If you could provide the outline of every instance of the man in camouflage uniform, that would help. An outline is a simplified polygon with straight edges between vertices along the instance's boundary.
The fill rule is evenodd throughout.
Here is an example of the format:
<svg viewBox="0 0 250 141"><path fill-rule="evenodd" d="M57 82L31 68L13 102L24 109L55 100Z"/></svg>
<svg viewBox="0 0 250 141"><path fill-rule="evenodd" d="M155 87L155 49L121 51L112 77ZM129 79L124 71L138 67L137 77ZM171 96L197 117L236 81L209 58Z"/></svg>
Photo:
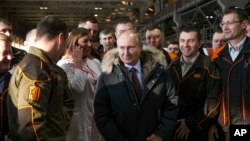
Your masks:
<svg viewBox="0 0 250 141"><path fill-rule="evenodd" d="M28 54L23 59L17 66L10 81L9 89L8 106L9 125L10 127L9 138L14 141L65 141L66 139L65 134L71 118L73 106L73 102L71 94L69 90L67 77L65 72L61 68L56 65L56 63L61 57L65 51L65 42L68 34L66 24L62 21L52 16L47 16L40 21L37 26L37 39L35 43L35 47L31 47Z"/></svg>

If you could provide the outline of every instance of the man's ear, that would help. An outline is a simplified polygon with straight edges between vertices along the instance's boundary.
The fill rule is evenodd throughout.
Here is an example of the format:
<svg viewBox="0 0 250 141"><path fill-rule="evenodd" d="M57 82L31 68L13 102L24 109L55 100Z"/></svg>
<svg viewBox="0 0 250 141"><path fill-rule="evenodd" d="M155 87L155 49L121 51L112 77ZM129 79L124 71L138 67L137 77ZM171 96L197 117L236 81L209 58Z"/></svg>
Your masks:
<svg viewBox="0 0 250 141"><path fill-rule="evenodd" d="M248 24L250 24L247 20L243 20L245 21L242 21L242 26L245 30L246 29Z"/></svg>
<svg viewBox="0 0 250 141"><path fill-rule="evenodd" d="M65 42L66 38L64 34L63 33L59 33L58 37L58 41L59 45L60 45Z"/></svg>

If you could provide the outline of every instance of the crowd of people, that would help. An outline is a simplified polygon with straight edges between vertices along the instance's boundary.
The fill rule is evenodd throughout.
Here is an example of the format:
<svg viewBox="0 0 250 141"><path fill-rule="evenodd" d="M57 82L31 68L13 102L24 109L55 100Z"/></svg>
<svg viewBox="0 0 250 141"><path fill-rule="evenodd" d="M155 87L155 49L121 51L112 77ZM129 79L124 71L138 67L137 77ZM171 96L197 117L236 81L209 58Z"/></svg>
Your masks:
<svg viewBox="0 0 250 141"><path fill-rule="evenodd" d="M230 141L229 127L233 125L250 125L249 107L250 101L248 94L250 90L250 29L249 16L245 10L235 7L227 10L223 13L220 25L221 29L216 30L212 36L212 47L208 49L203 49L202 35L198 26L191 24L183 24L178 32L178 41L169 41L165 50L164 45L164 35L161 28L157 26L146 27L144 44L132 21L127 18L122 18L118 20L113 29L104 29L100 31L99 38L100 46L94 47L93 42L97 37L99 26L98 21L93 17L85 17L80 21L78 26L69 32L66 23L55 16L46 16L38 23L36 28L32 29L27 33L23 50L11 46L13 30L11 24L8 20L0 18L0 95L1 99L0 110L0 141L131 141Z"/></svg>

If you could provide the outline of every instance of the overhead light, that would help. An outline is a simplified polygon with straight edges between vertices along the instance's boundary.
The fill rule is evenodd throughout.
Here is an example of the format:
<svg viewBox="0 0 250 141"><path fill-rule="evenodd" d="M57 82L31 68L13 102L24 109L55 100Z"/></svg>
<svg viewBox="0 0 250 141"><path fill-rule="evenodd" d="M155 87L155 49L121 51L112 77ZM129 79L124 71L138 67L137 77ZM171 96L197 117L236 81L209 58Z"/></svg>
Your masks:
<svg viewBox="0 0 250 141"><path fill-rule="evenodd" d="M121 0L121 3L124 5L128 5L129 4L128 0Z"/></svg>
<svg viewBox="0 0 250 141"><path fill-rule="evenodd" d="M45 7L42 6L38 8L41 10L47 10L49 8L45 6Z"/></svg>
<svg viewBox="0 0 250 141"><path fill-rule="evenodd" d="M149 7L148 10L153 12L155 10L153 8Z"/></svg>
<svg viewBox="0 0 250 141"><path fill-rule="evenodd" d="M98 10L102 10L102 7L96 7L93 9Z"/></svg>
<svg viewBox="0 0 250 141"><path fill-rule="evenodd" d="M98 17L98 14L94 14L95 17Z"/></svg>
<svg viewBox="0 0 250 141"><path fill-rule="evenodd" d="M211 19L215 18L211 15L212 16L206 16L207 19Z"/></svg>
<svg viewBox="0 0 250 141"><path fill-rule="evenodd" d="M146 11L145 14L147 17L149 15Z"/></svg>
<svg viewBox="0 0 250 141"><path fill-rule="evenodd" d="M110 19L106 19L107 23L108 22L112 21Z"/></svg>
<svg viewBox="0 0 250 141"><path fill-rule="evenodd" d="M125 11L125 8L123 7L120 8L121 11Z"/></svg>

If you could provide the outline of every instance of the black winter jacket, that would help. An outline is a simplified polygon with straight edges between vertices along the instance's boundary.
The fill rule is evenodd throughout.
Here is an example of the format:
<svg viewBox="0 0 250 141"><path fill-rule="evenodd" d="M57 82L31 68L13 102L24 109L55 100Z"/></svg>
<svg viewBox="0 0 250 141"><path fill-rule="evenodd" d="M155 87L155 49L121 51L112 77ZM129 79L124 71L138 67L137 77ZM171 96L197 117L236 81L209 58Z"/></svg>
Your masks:
<svg viewBox="0 0 250 141"><path fill-rule="evenodd" d="M168 141L174 130L178 113L177 108L177 98L175 95L175 91L173 83L169 75L166 71L165 58L163 54L159 51L153 50L144 50L141 58L143 74L143 92L140 101L136 98L134 90L128 76L128 73L117 57L117 53L115 50L107 53L110 55L105 55L102 68L104 72L102 73L98 83L96 96L94 102L95 118L97 126L106 141L145 141L147 137L154 133L161 137L165 140Z"/></svg>
<svg viewBox="0 0 250 141"><path fill-rule="evenodd" d="M220 104L219 89L220 78L219 77L219 72L217 68L211 61L208 57L200 53L193 65L183 78L182 75L180 58L172 62L170 69L172 76L177 87L177 94L179 97L179 114L178 119L185 119L186 124L191 131L191 135L189 135L189 139L192 140L199 139L197 140L203 140L207 139L206 133L211 124L216 121L218 116ZM196 139L191 139L194 137ZM200 138L198 139L198 135Z"/></svg>
<svg viewBox="0 0 250 141"><path fill-rule="evenodd" d="M250 68L250 39L248 36L244 43L241 51L237 57L233 62L229 53L229 48L227 44L217 55L214 60L220 71L221 78L222 92L222 102L220 116L219 120L222 126L231 125L229 124L236 125L250 124Z"/></svg>

